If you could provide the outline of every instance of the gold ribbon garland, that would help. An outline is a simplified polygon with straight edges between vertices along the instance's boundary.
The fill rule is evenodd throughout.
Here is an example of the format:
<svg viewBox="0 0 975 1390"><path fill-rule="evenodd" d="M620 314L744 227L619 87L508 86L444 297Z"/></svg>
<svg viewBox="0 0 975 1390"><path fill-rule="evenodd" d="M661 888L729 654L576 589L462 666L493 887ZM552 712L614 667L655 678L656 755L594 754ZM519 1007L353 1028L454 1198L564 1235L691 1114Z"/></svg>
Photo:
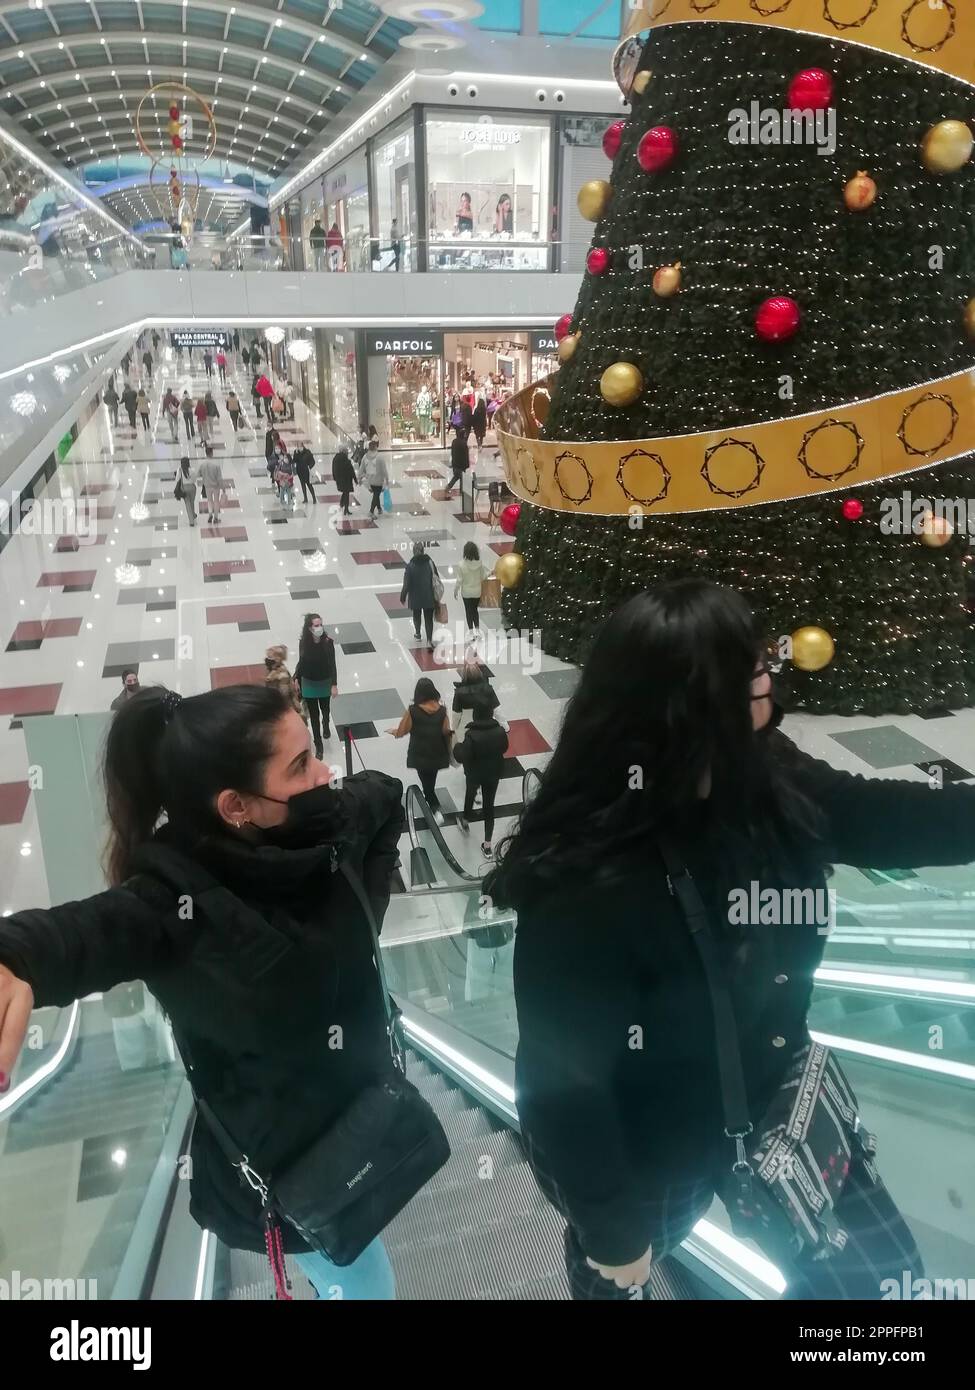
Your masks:
<svg viewBox="0 0 975 1390"><path fill-rule="evenodd" d="M975 84L975 36L971 20L973 0L840 0L640 0L625 26L624 39L614 55L614 72L623 94L628 96L642 44L634 43L635 36L676 23L723 21L779 28L859 44L942 71L971 84Z"/></svg>
<svg viewBox="0 0 975 1390"><path fill-rule="evenodd" d="M967 370L936 381L815 413L725 429L652 439L586 443L538 438L547 414L553 377L531 384L498 408L495 424L509 487L519 498L542 508L592 515L627 515L633 508L659 515L755 506L796 499L896 478L975 452L975 370Z"/></svg>

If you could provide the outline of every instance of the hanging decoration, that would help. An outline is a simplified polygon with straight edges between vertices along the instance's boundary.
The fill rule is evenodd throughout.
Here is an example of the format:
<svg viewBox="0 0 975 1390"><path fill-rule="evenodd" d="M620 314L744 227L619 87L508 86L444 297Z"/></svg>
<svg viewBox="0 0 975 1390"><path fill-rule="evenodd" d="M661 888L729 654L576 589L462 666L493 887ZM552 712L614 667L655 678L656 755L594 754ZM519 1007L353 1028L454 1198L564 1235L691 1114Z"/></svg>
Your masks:
<svg viewBox="0 0 975 1390"><path fill-rule="evenodd" d="M755 318L755 330L760 339L765 342L775 344L790 340L797 334L801 325L801 311L797 302L789 296L776 296L765 300L758 308Z"/></svg>
<svg viewBox="0 0 975 1390"><path fill-rule="evenodd" d="M672 265L659 268L654 275L652 285L653 291L658 297L667 298L674 296L679 292L682 286L682 268L679 261Z"/></svg>
<svg viewBox="0 0 975 1390"><path fill-rule="evenodd" d="M870 175L864 171L859 171L847 183L844 190L844 201L848 210L857 212L868 210L876 201L878 194L878 188L876 183Z"/></svg>
<svg viewBox="0 0 975 1390"><path fill-rule="evenodd" d="M864 513L864 507L862 501L857 498L847 498L842 505L842 514L847 521L857 521L861 519Z"/></svg>
<svg viewBox="0 0 975 1390"><path fill-rule="evenodd" d="M818 671L830 664L835 654L835 646L832 636L820 626L804 626L791 634L792 663L802 671Z"/></svg>
<svg viewBox="0 0 975 1390"><path fill-rule="evenodd" d="M509 536L513 536L516 531L521 511L521 503L512 503L505 507L500 514L500 525L503 532Z"/></svg>
<svg viewBox="0 0 975 1390"><path fill-rule="evenodd" d="M923 164L929 172L939 175L944 175L958 172L971 160L975 144L975 136L969 126L960 120L944 120L933 126L924 137L921 148Z"/></svg>
<svg viewBox="0 0 975 1390"><path fill-rule="evenodd" d="M609 203L612 191L611 185L606 180L591 180L581 186L577 195L577 206L582 217L593 222L599 221L605 213Z"/></svg>
<svg viewBox="0 0 975 1390"><path fill-rule="evenodd" d="M192 235L201 191L200 166L213 155L217 141L217 127L211 108L192 88L175 81L165 81L150 87L140 99L134 122L136 139L141 152L151 160L148 182L155 194L161 217L172 226L177 226L185 240ZM167 122L164 135L159 133L158 105L161 101L166 104Z"/></svg>
<svg viewBox="0 0 975 1390"><path fill-rule="evenodd" d="M506 589L517 588L521 582L525 571L525 561L523 555L513 551L500 557L495 567L495 573L501 586Z"/></svg>

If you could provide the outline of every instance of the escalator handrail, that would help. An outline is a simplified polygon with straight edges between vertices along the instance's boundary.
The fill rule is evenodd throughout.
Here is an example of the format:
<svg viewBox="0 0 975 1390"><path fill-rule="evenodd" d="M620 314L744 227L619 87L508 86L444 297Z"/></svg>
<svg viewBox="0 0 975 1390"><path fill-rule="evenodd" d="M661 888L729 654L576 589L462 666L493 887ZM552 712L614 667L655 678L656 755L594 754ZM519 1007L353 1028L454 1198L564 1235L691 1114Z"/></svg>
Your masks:
<svg viewBox="0 0 975 1390"><path fill-rule="evenodd" d="M438 850L462 883L480 884L483 876L469 873L459 862L448 846L431 810L420 789L413 783L406 788L406 807L407 823L412 849L421 849L417 820L422 818L432 834Z"/></svg>

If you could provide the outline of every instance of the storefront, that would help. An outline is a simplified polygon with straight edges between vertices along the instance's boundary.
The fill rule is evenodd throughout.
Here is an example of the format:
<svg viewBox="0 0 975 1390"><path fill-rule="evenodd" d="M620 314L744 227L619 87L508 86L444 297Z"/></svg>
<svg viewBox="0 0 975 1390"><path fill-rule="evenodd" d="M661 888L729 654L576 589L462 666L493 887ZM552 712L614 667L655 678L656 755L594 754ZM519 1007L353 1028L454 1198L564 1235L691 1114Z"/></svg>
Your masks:
<svg viewBox="0 0 975 1390"><path fill-rule="evenodd" d="M551 119L499 112L476 115L439 111L426 116L428 268L434 270L547 269L548 263Z"/></svg>
<svg viewBox="0 0 975 1390"><path fill-rule="evenodd" d="M555 373L560 365L557 353L557 341L551 328L546 330L533 330L530 335L531 345L531 360L530 377L531 381L537 381Z"/></svg>
<svg viewBox="0 0 975 1390"><path fill-rule="evenodd" d="M485 401L489 423L498 405L528 384L530 379L529 332L516 330L499 331L486 329L445 335L445 395L448 424L455 395L475 408L478 398Z"/></svg>
<svg viewBox="0 0 975 1390"><path fill-rule="evenodd" d="M555 265L563 272L583 272L588 251L592 245L593 224L582 216L577 207L577 191L588 181L608 178L609 165L602 147L603 136L613 118L596 116L572 117L566 116L560 124L561 162L561 194L560 199L561 219L559 231L559 255Z"/></svg>
<svg viewBox="0 0 975 1390"><path fill-rule="evenodd" d="M327 174L323 180L324 212L323 223L328 240L325 256L326 268L332 270L369 271L369 216L367 159L364 150L353 155Z"/></svg>
<svg viewBox="0 0 975 1390"><path fill-rule="evenodd" d="M319 378L324 396L324 408L321 413L331 427L342 436L347 436L344 442L357 438L360 422L358 398L356 336L353 329L329 329L315 333L324 345L324 357Z"/></svg>
<svg viewBox="0 0 975 1390"><path fill-rule="evenodd" d="M443 447L443 333L424 329L412 330L400 327L393 329L370 329L365 332L368 375L369 422L377 427L383 446Z"/></svg>
<svg viewBox="0 0 975 1390"><path fill-rule="evenodd" d="M414 129L414 118L412 112L376 141L371 154L374 201L372 223L371 268L375 270L408 271L417 269L417 206Z"/></svg>

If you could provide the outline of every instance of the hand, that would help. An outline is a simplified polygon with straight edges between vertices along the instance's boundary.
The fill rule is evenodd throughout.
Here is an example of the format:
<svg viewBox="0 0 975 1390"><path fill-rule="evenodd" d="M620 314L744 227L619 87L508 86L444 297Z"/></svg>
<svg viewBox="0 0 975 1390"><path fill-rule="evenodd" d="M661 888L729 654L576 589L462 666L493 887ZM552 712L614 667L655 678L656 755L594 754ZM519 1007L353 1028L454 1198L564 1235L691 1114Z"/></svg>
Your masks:
<svg viewBox="0 0 975 1390"><path fill-rule="evenodd" d="M397 729L386 729L384 732L385 734L396 737L397 735Z"/></svg>
<svg viewBox="0 0 975 1390"><path fill-rule="evenodd" d="M336 684L331 687L331 697L335 698L338 694L338 688Z"/></svg>
<svg viewBox="0 0 975 1390"><path fill-rule="evenodd" d="M34 1006L34 996L30 986L4 967L0 965L0 1094L8 1089L13 1068L22 1047L29 1019Z"/></svg>
<svg viewBox="0 0 975 1390"><path fill-rule="evenodd" d="M629 1264L621 1266L599 1265L587 1257L587 1264L604 1278L614 1283L617 1288L624 1289L643 1286L649 1280L652 1257L652 1246L649 1246L643 1255Z"/></svg>

